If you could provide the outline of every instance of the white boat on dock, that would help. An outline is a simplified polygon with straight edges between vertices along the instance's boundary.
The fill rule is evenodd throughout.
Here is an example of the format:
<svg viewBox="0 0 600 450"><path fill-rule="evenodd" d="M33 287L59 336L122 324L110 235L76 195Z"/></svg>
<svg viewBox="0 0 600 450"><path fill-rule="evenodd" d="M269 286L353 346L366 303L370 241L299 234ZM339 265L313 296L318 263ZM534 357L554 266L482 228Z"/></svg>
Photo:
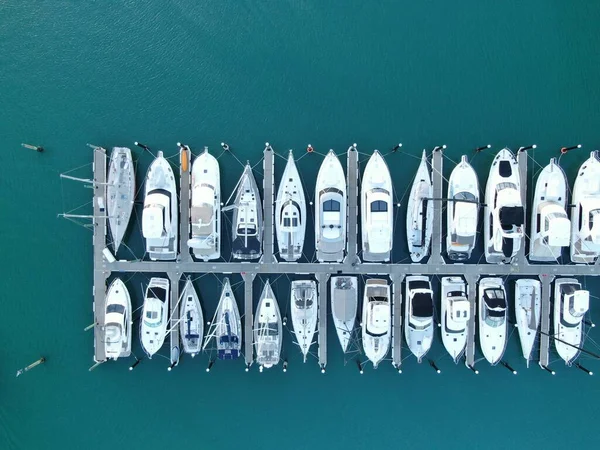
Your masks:
<svg viewBox="0 0 600 450"><path fill-rule="evenodd" d="M347 352L350 341L354 331L356 321L358 302L358 281L356 276L336 276L331 278L330 295L332 316L337 335L341 346L344 353Z"/></svg>
<svg viewBox="0 0 600 450"><path fill-rule="evenodd" d="M565 361L566 365L570 366L579 355L584 341L584 318L589 309L589 291L583 289L578 280L569 278L559 278L555 280L554 294L553 334L555 347L560 357Z"/></svg>
<svg viewBox="0 0 600 450"><path fill-rule="evenodd" d="M130 221L135 199L135 190L136 188L134 167L130 148L116 147L112 149L108 171L108 175L106 189L106 205L109 225L112 237L112 244L115 254L116 254L121 244Z"/></svg>
<svg viewBox="0 0 600 450"><path fill-rule="evenodd" d="M184 352L192 355L192 358L201 351L204 328L204 318L199 298L191 280L187 279L182 294L180 309L180 317L179 321L180 331L180 336L182 343Z"/></svg>
<svg viewBox="0 0 600 450"><path fill-rule="evenodd" d="M315 202L316 206L315 221L315 243L317 254L318 262L342 262L346 251L347 203L347 190L346 181L341 163L334 152L330 150L320 167L315 185Z"/></svg>
<svg viewBox="0 0 600 450"><path fill-rule="evenodd" d="M224 278L222 290L217 308L202 347L203 351L207 348L213 338L216 340L217 356L220 360L233 360L238 358L241 350L242 340L242 331L241 318L235 297L231 288L229 278Z"/></svg>
<svg viewBox="0 0 600 450"><path fill-rule="evenodd" d="M150 359L161 348L164 343L167 332L167 328L169 320L170 284L168 279L164 278L153 277L147 286L140 324L140 337L142 347Z"/></svg>
<svg viewBox="0 0 600 450"><path fill-rule="evenodd" d="M191 237L188 241L188 245L196 258L205 261L220 259L221 212L220 168L217 159L209 153L206 147L204 152L195 159L192 165L191 178L191 207L190 211L191 229Z"/></svg>
<svg viewBox="0 0 600 450"><path fill-rule="evenodd" d="M556 262L561 256L563 247L568 247L570 242L570 232L571 224L566 214L567 198L567 181L563 170L556 162L556 158L551 158L550 163L542 170L537 179L533 201L531 221L531 230L529 260L534 261Z"/></svg>
<svg viewBox="0 0 600 450"><path fill-rule="evenodd" d="M406 340L409 348L416 357L419 364L422 359L429 351L433 340L434 326L433 315L434 317L433 298L433 294L430 281L427 276L406 276L405 298L404 331Z"/></svg>
<svg viewBox="0 0 600 450"><path fill-rule="evenodd" d="M429 254L432 234L433 206L433 202L428 200L433 197L433 187L425 150L423 150L422 158L411 188L408 206L406 227L407 231L407 241L412 262L419 262Z"/></svg>
<svg viewBox="0 0 600 450"><path fill-rule="evenodd" d="M388 352L390 346L391 334L391 304L390 287L385 279L367 279L364 291L362 321L362 341L366 357L373 363L374 368L377 368L379 363L384 359Z"/></svg>
<svg viewBox="0 0 600 450"><path fill-rule="evenodd" d="M515 283L515 310L516 322L523 355L526 361L528 367L532 358L531 354L536 340L540 323L541 299L541 284L539 280L531 279L518 279Z"/></svg>
<svg viewBox="0 0 600 450"><path fill-rule="evenodd" d="M579 170L573 189L571 213L571 261L575 263L591 264L597 261L600 254L600 161L598 157L598 151L594 151L582 165Z"/></svg>
<svg viewBox="0 0 600 450"><path fill-rule="evenodd" d="M441 332L443 344L455 363L457 363L464 353L466 345L468 320L470 319L470 305L468 299L468 287L462 277L457 276L455 277L442 277L441 282Z"/></svg>
<svg viewBox="0 0 600 450"><path fill-rule="evenodd" d="M450 260L457 261L464 261L469 259L476 242L479 208L479 188L477 175L464 154L460 162L453 170L448 181L447 224L447 229L446 249Z"/></svg>
<svg viewBox="0 0 600 450"><path fill-rule="evenodd" d="M178 199L175 178L169 163L163 156L163 152L159 151L157 156L151 165L148 171L145 184L145 191L144 208L142 218L142 233L146 241L146 250L151 260L175 260L177 256L178 228Z"/></svg>
<svg viewBox="0 0 600 450"><path fill-rule="evenodd" d="M303 355L305 363L316 331L318 314L317 289L316 282L311 280L291 281L291 301L290 309L294 335Z"/></svg>
<svg viewBox="0 0 600 450"><path fill-rule="evenodd" d="M105 309L104 324L101 328L103 332L106 358L115 360L120 357L129 356L131 352L132 326L132 313L131 300L129 292L123 281L116 277L109 286L106 296L106 304Z"/></svg>
<svg viewBox="0 0 600 450"><path fill-rule="evenodd" d="M375 150L369 160L365 169L361 185L361 220L362 242L362 254L363 260L373 262L389 262L391 250L393 245L393 205L392 196L393 192L391 176L387 164L379 151Z"/></svg>
<svg viewBox="0 0 600 450"><path fill-rule="evenodd" d="M277 194L275 205L275 225L279 252L279 256L286 261L290 262L297 261L302 255L305 237L307 217L305 196L300 176L294 161L292 150L290 150L287 162Z"/></svg>
<svg viewBox="0 0 600 450"><path fill-rule="evenodd" d="M282 331L282 321L279 307L269 282L267 281L263 289L258 305L255 316L254 329L254 340L257 364L261 367L268 368L278 364L280 359L283 338Z"/></svg>
<svg viewBox="0 0 600 450"><path fill-rule="evenodd" d="M507 322L508 316L506 293L502 278L482 278L479 283L478 291L479 303L479 339L482 352L485 358L490 364L495 365L499 362L504 354L507 342L507 336L508 326Z"/></svg>

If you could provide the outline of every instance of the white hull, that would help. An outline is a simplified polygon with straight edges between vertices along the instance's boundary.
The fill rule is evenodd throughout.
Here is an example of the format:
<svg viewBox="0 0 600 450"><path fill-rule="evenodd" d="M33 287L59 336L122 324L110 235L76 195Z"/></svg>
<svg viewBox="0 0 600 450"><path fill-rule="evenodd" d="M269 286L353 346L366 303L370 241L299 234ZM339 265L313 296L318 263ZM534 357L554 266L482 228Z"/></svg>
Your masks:
<svg viewBox="0 0 600 450"><path fill-rule="evenodd" d="M427 164L427 159L426 152L423 151L422 158L411 188L408 207L406 228L407 232L407 241L412 262L419 262L429 254L432 234L433 202L424 200L433 197L433 187L429 170Z"/></svg>
<svg viewBox="0 0 600 450"><path fill-rule="evenodd" d="M531 359L532 350L536 340L540 322L541 300L541 285L540 281L531 279L520 279L515 282L515 312L517 327L521 344L522 352L528 366Z"/></svg>
<svg viewBox="0 0 600 450"><path fill-rule="evenodd" d="M479 189L477 176L474 170L467 160L466 156L462 156L461 162L453 170L448 181L448 199L453 201L447 201L447 225L448 229L446 243L446 250L450 259L456 261L464 261L469 259L476 242L479 208Z"/></svg>
<svg viewBox="0 0 600 450"><path fill-rule="evenodd" d="M291 149L288 159L277 194L275 206L275 223L279 255L283 259L287 261L297 261L302 255L305 236L307 218L305 197L301 179L294 161Z"/></svg>
<svg viewBox="0 0 600 450"><path fill-rule="evenodd" d="M478 291L478 301L479 309L478 313L479 325L479 337L481 349L485 358L490 364L495 365L501 360L506 348L508 327L507 323L508 313L506 299L506 292L501 278L482 278L479 284ZM495 304L502 304L502 307L497 307L495 311L490 312L485 303L484 294L488 289L497 291L501 291L504 298L503 302L499 301Z"/></svg>
<svg viewBox="0 0 600 450"><path fill-rule="evenodd" d="M406 276L406 282L404 302L405 306L404 317L404 328L405 338L409 348L418 361L420 363L431 347L434 329L433 318L433 295L429 278L425 276Z"/></svg>
<svg viewBox="0 0 600 450"><path fill-rule="evenodd" d="M259 191L252 170L251 166L247 164L238 184L234 205L230 207L233 211L232 226L232 234L233 238L232 247L232 258L242 260L252 260L260 258L262 254L263 226L262 206Z"/></svg>
<svg viewBox="0 0 600 450"><path fill-rule="evenodd" d="M366 357L373 363L374 369L384 359L389 350L391 335L391 304L390 287L384 279L369 279L366 283L364 293L362 323L362 341Z"/></svg>
<svg viewBox="0 0 600 450"><path fill-rule="evenodd" d="M362 252L363 260L374 262L386 262L390 260L390 255L393 244L393 203L392 196L393 192L391 176L387 164L379 152L375 150L368 162L364 172L361 188L361 214Z"/></svg>
<svg viewBox="0 0 600 450"><path fill-rule="evenodd" d="M135 197L135 175L131 152L129 148L124 148L114 147L112 151L109 165L106 192L106 204L109 224L113 240L112 244L116 255L126 231L131 218Z"/></svg>
<svg viewBox="0 0 600 450"><path fill-rule="evenodd" d="M337 335L344 354L347 351L354 329L356 321L358 301L358 282L356 277L344 276L331 278L330 296L331 300L331 308L333 320Z"/></svg>
<svg viewBox="0 0 600 450"><path fill-rule="evenodd" d="M144 209L142 219L142 232L146 242L146 250L151 260L175 260L177 255L178 229L178 201L176 184L173 172L168 161L163 157L163 153L159 151L158 155L149 168L145 184L145 192Z"/></svg>
<svg viewBox="0 0 600 450"><path fill-rule="evenodd" d="M213 338L216 340L217 357L222 360L228 360L237 359L241 350L242 340L242 330L241 319L237 303L228 278L224 278L223 286L219 302L208 332L205 338L202 350L206 349Z"/></svg>
<svg viewBox="0 0 600 450"><path fill-rule="evenodd" d="M220 258L220 230L221 202L220 179L220 170L218 160L206 151L197 157L193 163L191 175L191 208L190 212L191 230L191 237L188 241L188 245L196 258L205 261L214 260Z"/></svg>
<svg viewBox="0 0 600 450"><path fill-rule="evenodd" d="M158 352L164 343L169 321L169 307L170 297L169 280L164 278L151 278L146 290L145 298L140 323L140 334L142 347L150 359L156 352Z"/></svg>
<svg viewBox="0 0 600 450"><path fill-rule="evenodd" d="M292 323L295 336L304 358L305 363L312 344L317 325L318 311L317 286L315 281L305 280L303 281L292 281L291 286L291 299L290 306Z"/></svg>
<svg viewBox="0 0 600 450"><path fill-rule="evenodd" d="M316 182L315 193L315 242L318 262L342 262L346 250L347 202L347 192L346 181L341 163L333 151L330 151L325 158L319 170Z"/></svg>
<svg viewBox="0 0 600 450"><path fill-rule="evenodd" d="M180 335L184 352L194 356L200 352L203 337L204 327L204 318L199 298L191 280L187 280L182 295L180 309Z"/></svg>
<svg viewBox="0 0 600 450"><path fill-rule="evenodd" d="M456 364L464 353L466 345L467 333L467 323L470 316L470 306L467 299L468 293L468 288L462 277L443 277L441 281L441 332L443 345Z"/></svg>
<svg viewBox="0 0 600 450"><path fill-rule="evenodd" d="M104 322L102 328L104 335L105 353L107 359L116 359L130 355L131 351L132 325L132 312L130 295L123 281L116 277L109 287L106 296L106 302Z"/></svg>
<svg viewBox="0 0 600 450"><path fill-rule="evenodd" d="M254 326L254 340L257 364L263 367L268 368L278 364L280 359L282 344L282 323L280 311L278 304L268 280L264 287L256 312Z"/></svg>
<svg viewBox="0 0 600 450"><path fill-rule="evenodd" d="M563 278L559 278L555 280L554 297L553 326L554 343L558 354L564 360L567 365L571 365L580 353L580 349L583 345L584 335L584 325L583 321L585 313L589 307L589 292L585 290L581 289L581 284L575 279ZM578 303L576 297L583 296L584 310L578 317L573 315L570 309L571 304ZM573 297L569 298L566 296L570 293Z"/></svg>

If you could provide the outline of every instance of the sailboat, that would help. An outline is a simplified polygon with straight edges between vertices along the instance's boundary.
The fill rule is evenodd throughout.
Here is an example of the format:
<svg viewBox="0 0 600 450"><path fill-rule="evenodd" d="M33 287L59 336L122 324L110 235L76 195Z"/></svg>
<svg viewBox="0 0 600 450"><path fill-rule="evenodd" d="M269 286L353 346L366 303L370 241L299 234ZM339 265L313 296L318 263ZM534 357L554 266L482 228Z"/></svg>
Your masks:
<svg viewBox="0 0 600 450"><path fill-rule="evenodd" d="M541 284L539 280L529 279L518 279L515 283L515 310L516 322L522 349L523 356L526 360L527 368L531 359L531 355L537 335L540 322L541 294Z"/></svg>
<svg viewBox="0 0 600 450"><path fill-rule="evenodd" d="M180 330L180 334L184 352L192 355L193 357L200 352L201 348L204 329L204 321L203 314L199 298L191 280L187 279L182 294L180 309L180 317L179 322Z"/></svg>
<svg viewBox="0 0 600 450"><path fill-rule="evenodd" d="M597 151L593 151L582 165L578 173L573 190L571 213L571 262L589 264L596 262L600 254L600 162Z"/></svg>
<svg viewBox="0 0 600 450"><path fill-rule="evenodd" d="M524 209L521 198L520 186L521 182L517 163L513 154L509 149L505 148L499 152L493 160L487 182L485 196L486 202L484 212L484 245L486 261L490 263L510 263L521 247L524 234Z"/></svg>
<svg viewBox="0 0 600 450"><path fill-rule="evenodd" d="M159 151L157 156L149 168L145 183L145 195L142 219L142 233L146 241L146 250L151 260L176 260L177 252L178 230L178 200L174 175L169 163L163 156L163 152Z"/></svg>
<svg viewBox="0 0 600 450"><path fill-rule="evenodd" d="M589 291L582 289L581 285L576 279L566 278L559 278L555 280L554 293L554 309L553 320L554 324L553 328L555 348L560 356L569 367L578 356L584 339L583 319L589 308Z"/></svg>
<svg viewBox="0 0 600 450"><path fill-rule="evenodd" d="M331 278L330 294L331 302L331 308L334 324L340 344L344 353L347 351L353 332L355 325L357 313L358 299L358 284L357 277L351 276L337 276Z"/></svg>
<svg viewBox="0 0 600 450"><path fill-rule="evenodd" d="M464 353L466 345L467 331L468 322L470 318L470 305L467 297L468 293L468 289L466 284L462 277L442 277L441 282L441 331L443 344L455 363L457 363Z"/></svg>
<svg viewBox="0 0 600 450"><path fill-rule="evenodd" d="M213 337L216 341L217 353L217 357L222 360L230 360L237 359L241 350L242 340L242 333L241 318L235 297L231 288L229 278L224 278L222 290L219 302L208 332L204 340L202 348L204 351L208 346Z"/></svg>
<svg viewBox="0 0 600 450"><path fill-rule="evenodd" d="M291 286L291 317L295 336L304 358L305 363L316 331L318 313L317 290L316 282L311 280L304 280L300 281L292 281Z"/></svg>
<svg viewBox="0 0 600 450"><path fill-rule="evenodd" d="M315 194L316 211L315 218L315 235L317 256L318 262L339 262L343 260L346 249L346 233L347 217L346 212L347 190L346 181L341 163L334 152L330 150L320 167L316 181Z"/></svg>
<svg viewBox="0 0 600 450"><path fill-rule="evenodd" d="M190 212L191 228L191 237L188 241L188 245L196 258L205 261L214 260L220 258L220 237L221 233L220 226L221 199L219 163L215 157L208 153L209 149L205 148L204 152L194 160L191 173L191 208Z"/></svg>
<svg viewBox="0 0 600 450"><path fill-rule="evenodd" d="M140 335L142 348L150 359L162 347L167 333L167 327L169 320L170 285L168 279L164 278L153 277L151 278L146 290L142 313L142 317L140 323Z"/></svg>
<svg viewBox="0 0 600 450"><path fill-rule="evenodd" d="M130 294L122 280L116 277L109 286L106 296L106 301L103 331L106 358L115 360L123 356L129 356L131 350L132 328L132 312Z"/></svg>
<svg viewBox="0 0 600 450"><path fill-rule="evenodd" d="M430 172L427 165L427 157L424 149L421 160L411 188L408 207L406 228L407 230L407 239L411 260L414 262L419 262L428 255L431 242L432 233L433 203L427 200L433 197L433 187Z"/></svg>
<svg viewBox="0 0 600 450"><path fill-rule="evenodd" d="M388 166L378 150L375 150L368 162L364 172L361 188L361 219L362 241L362 256L365 261L386 262L390 260L390 254L393 243L393 219L392 196L392 181Z"/></svg>
<svg viewBox="0 0 600 450"><path fill-rule="evenodd" d="M243 260L251 260L260 258L262 254L263 226L262 206L258 189L252 170L251 166L247 164L239 181L236 194L233 205L223 208L223 211L233 210L232 231L233 240L232 245L232 254L233 258Z"/></svg>
<svg viewBox="0 0 600 450"><path fill-rule="evenodd" d="M433 338L434 327L433 316L434 312L433 307L433 293L429 278L425 276L407 276L406 279L404 327L405 336L408 346L412 353L416 356L419 364L430 349Z"/></svg>
<svg viewBox="0 0 600 450"><path fill-rule="evenodd" d="M112 243L115 255L119 248L131 218L135 196L135 175L131 152L130 148L116 147L112 149L108 172L108 178L106 188L106 203L109 225L113 239Z"/></svg>
<svg viewBox="0 0 600 450"><path fill-rule="evenodd" d="M551 158L550 162L541 172L537 179L533 201L531 221L531 231L529 259L533 261L547 261L556 262L561 255L563 247L568 247L570 242L570 229L571 225L566 213L567 195L567 180L562 168L557 164L555 158Z"/></svg>
<svg viewBox="0 0 600 450"><path fill-rule="evenodd" d="M501 278L482 278L479 283L479 337L481 349L485 359L493 365L497 364L503 356L507 342L507 333L508 329L507 320L508 317L506 292Z"/></svg>
<svg viewBox="0 0 600 450"><path fill-rule="evenodd" d="M473 249L475 245L477 232L479 207L479 189L477 175L464 154L459 164L453 169L448 182L447 223L448 229L446 243L446 249L450 260L457 261L464 261L470 258Z"/></svg>
<svg viewBox="0 0 600 450"><path fill-rule="evenodd" d="M279 363L282 345L282 321L279 307L269 282L267 281L263 289L256 312L254 327L254 340L256 355L256 362L262 367L269 368Z"/></svg>
<svg viewBox="0 0 600 450"><path fill-rule="evenodd" d="M388 352L390 346L391 334L391 306L390 287L385 279L367 279L364 292L362 323L362 341L366 357L373 363L374 368L377 368L379 363L384 359Z"/></svg>
<svg viewBox="0 0 600 450"><path fill-rule="evenodd" d="M307 217L305 195L299 174L294 161L292 150L290 150L287 162L277 194L275 206L275 223L277 239L280 257L287 261L296 261L301 257L304 243Z"/></svg>

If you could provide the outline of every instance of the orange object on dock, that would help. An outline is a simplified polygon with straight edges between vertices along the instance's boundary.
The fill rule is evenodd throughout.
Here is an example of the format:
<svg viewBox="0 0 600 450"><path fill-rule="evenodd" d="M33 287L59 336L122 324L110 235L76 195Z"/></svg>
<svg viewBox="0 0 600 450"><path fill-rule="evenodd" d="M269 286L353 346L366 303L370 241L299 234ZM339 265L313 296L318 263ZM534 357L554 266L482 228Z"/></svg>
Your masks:
<svg viewBox="0 0 600 450"><path fill-rule="evenodd" d="M187 146L182 146L181 149L180 153L181 161L181 168L183 172L187 172L188 170L189 161L190 155L189 157L188 150L189 150Z"/></svg>

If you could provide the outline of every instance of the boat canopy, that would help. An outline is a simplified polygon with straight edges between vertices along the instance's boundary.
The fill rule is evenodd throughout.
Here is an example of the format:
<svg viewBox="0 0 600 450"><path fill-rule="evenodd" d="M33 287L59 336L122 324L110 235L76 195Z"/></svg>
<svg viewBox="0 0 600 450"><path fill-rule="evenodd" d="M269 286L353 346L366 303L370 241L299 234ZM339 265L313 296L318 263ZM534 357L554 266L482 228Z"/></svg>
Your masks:
<svg viewBox="0 0 600 450"><path fill-rule="evenodd" d="M110 344L117 343L121 341L122 337L122 326L118 323L112 322L108 323L104 326L105 338L105 343Z"/></svg>
<svg viewBox="0 0 600 450"><path fill-rule="evenodd" d="M469 320L470 316L470 307L469 303L467 299L463 297L457 297L449 300L449 306L450 316L453 321L460 323L465 323Z"/></svg>
<svg viewBox="0 0 600 450"><path fill-rule="evenodd" d="M492 317L504 317L505 315L507 305L503 290L495 288L491 288L489 289L485 289L484 294L484 300L486 308L488 311L488 315Z"/></svg>
<svg viewBox="0 0 600 450"><path fill-rule="evenodd" d="M570 241L570 230L571 224L565 212L560 207L559 210L549 213L545 215L543 227L543 235L546 237L548 245L560 247L565 247L569 245Z"/></svg>
<svg viewBox="0 0 600 450"><path fill-rule="evenodd" d="M389 326L389 314L390 316L389 304L386 297L371 297L368 307L370 310L370 315L368 316L367 333L374 337L383 336L388 332Z"/></svg>
<svg viewBox="0 0 600 450"><path fill-rule="evenodd" d="M566 313L576 319L577 322L586 314L589 309L589 292L586 290L581 290L579 284L563 284L561 287L561 292L563 295L563 315Z"/></svg>
<svg viewBox="0 0 600 450"><path fill-rule="evenodd" d="M524 208L521 206L505 206L500 208L499 214L499 218L502 229L506 231L510 230L514 227L521 227L524 223Z"/></svg>
<svg viewBox="0 0 600 450"><path fill-rule="evenodd" d="M469 192L460 192L454 196L455 203L453 209L453 223L452 238L456 244L465 245L472 244L473 237L476 232L477 224L478 209L476 203L470 203L476 201L475 196ZM459 200L467 200L470 202L463 202Z"/></svg>
<svg viewBox="0 0 600 450"><path fill-rule="evenodd" d="M432 298L431 291L426 292L419 292L415 293L411 301L411 307L412 315L419 318L429 318L433 317L433 302Z"/></svg>
<svg viewBox="0 0 600 450"><path fill-rule="evenodd" d="M294 289L295 304L297 308L302 309L311 308L314 302L313 299L313 291L310 287L306 287L302 286Z"/></svg>

